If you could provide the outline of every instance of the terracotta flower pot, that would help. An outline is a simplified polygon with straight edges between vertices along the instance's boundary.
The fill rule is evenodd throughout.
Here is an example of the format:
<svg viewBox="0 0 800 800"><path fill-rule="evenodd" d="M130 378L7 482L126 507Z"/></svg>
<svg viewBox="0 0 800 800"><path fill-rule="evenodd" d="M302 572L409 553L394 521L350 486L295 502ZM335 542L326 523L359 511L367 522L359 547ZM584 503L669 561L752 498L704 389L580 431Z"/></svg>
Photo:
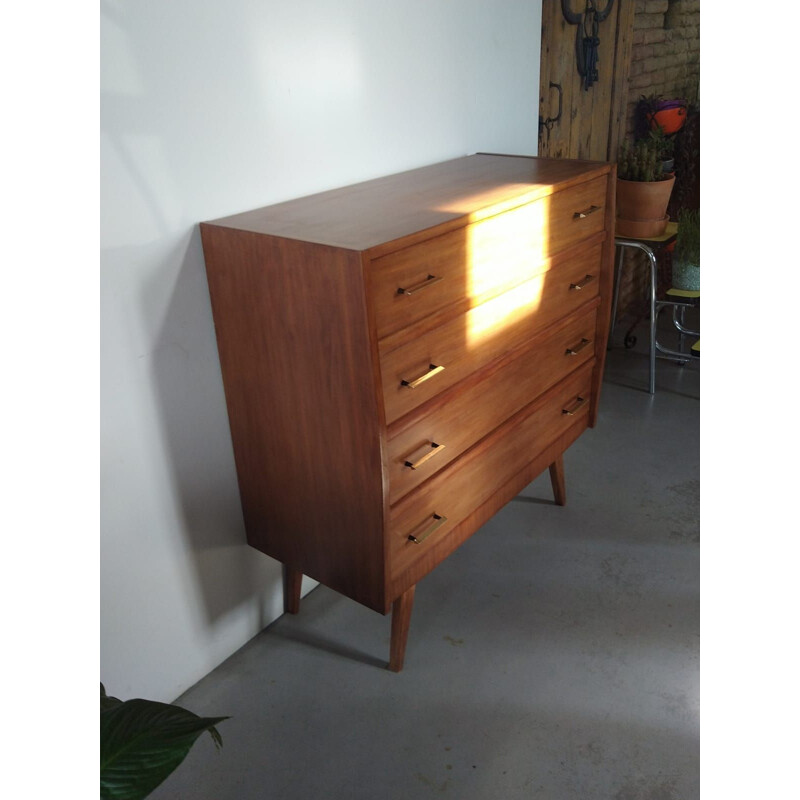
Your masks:
<svg viewBox="0 0 800 800"><path fill-rule="evenodd" d="M659 236L663 233L669 220L666 211L675 181L674 175L666 180L652 182L617 180L616 203L616 231L618 235L637 237Z"/></svg>
<svg viewBox="0 0 800 800"><path fill-rule="evenodd" d="M669 218L666 214L661 220L651 220L633 221L617 218L615 228L615 235L635 239L645 239L658 237L662 235L665 231L669 222Z"/></svg>

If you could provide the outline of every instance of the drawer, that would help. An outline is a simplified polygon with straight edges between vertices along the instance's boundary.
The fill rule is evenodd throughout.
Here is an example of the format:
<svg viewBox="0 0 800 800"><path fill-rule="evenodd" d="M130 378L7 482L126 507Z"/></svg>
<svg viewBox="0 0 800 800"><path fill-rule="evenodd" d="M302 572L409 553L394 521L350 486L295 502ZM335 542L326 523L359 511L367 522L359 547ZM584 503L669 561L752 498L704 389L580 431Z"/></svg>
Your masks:
<svg viewBox="0 0 800 800"><path fill-rule="evenodd" d="M381 354L381 376L387 425L391 423L509 350L521 345L545 326L577 310L582 304L596 296L598 291L601 250L599 245L583 252L566 263L557 264L534 278L478 306L390 352Z"/></svg>
<svg viewBox="0 0 800 800"><path fill-rule="evenodd" d="M425 555L427 549L442 539L560 435L579 422L585 424L591 402L592 361L571 375L530 406L529 412L511 420L480 446L469 452L407 496L390 511L388 553L391 574L394 580L417 559Z"/></svg>
<svg viewBox="0 0 800 800"><path fill-rule="evenodd" d="M528 349L452 399L446 399L421 418L389 440L387 444L390 502L392 504L457 458L463 452L572 371L593 358L597 311L593 310L544 337L536 337Z"/></svg>
<svg viewBox="0 0 800 800"><path fill-rule="evenodd" d="M476 303L530 278L544 268L544 259L603 230L606 182L604 177L556 193L552 195L374 260L369 266L368 281L375 315L378 338L382 338L466 298Z"/></svg>

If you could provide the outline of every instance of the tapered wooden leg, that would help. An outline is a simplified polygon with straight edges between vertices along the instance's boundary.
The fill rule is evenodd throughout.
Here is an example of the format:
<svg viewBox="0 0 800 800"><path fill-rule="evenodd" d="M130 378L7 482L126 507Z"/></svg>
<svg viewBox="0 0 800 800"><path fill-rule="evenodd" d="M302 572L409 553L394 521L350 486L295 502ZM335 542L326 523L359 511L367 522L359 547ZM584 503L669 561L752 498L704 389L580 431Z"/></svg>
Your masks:
<svg viewBox="0 0 800 800"><path fill-rule="evenodd" d="M412 611L415 589L415 585L413 585L394 601L392 609L390 659L388 667L391 671L398 672L402 670Z"/></svg>
<svg viewBox="0 0 800 800"><path fill-rule="evenodd" d="M558 457L549 467L551 482L555 501L557 505L564 506L566 503L565 480L563 461L563 456L559 455Z"/></svg>
<svg viewBox="0 0 800 800"><path fill-rule="evenodd" d="M302 572L295 570L284 565L284 609L286 613L296 614L299 612L302 578Z"/></svg>

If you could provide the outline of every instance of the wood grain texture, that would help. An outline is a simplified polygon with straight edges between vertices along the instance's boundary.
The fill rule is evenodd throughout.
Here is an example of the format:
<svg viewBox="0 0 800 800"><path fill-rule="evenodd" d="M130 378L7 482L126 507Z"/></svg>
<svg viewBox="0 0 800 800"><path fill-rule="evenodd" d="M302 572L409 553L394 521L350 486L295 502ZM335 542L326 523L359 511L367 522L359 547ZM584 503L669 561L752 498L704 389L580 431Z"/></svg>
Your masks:
<svg viewBox="0 0 800 800"><path fill-rule="evenodd" d="M565 476L563 460L563 455L559 455L549 467L549 470L555 503L560 506L566 506L566 501Z"/></svg>
<svg viewBox="0 0 800 800"><path fill-rule="evenodd" d="M390 574L394 578L408 571L416 561L425 559L427 554L440 541L448 537L454 528L471 513L475 506L483 503L539 453L556 440L579 418L588 417L589 403L577 404L578 397L588 399L593 363L579 369L510 419L453 464L435 475L391 509L389 530ZM409 540L409 536L428 524L433 514L446 518L446 523L439 526L421 545ZM573 415L564 413L565 409L571 410L577 406Z"/></svg>
<svg viewBox="0 0 800 800"><path fill-rule="evenodd" d="M604 159L608 157L612 139L618 136L616 119L627 88L627 66L630 60L633 3L620 0L614 4L608 17L599 25L598 80L587 90L578 71L576 53L576 26L565 22L560 2L542 3L542 29L540 69L540 115L544 118L557 116L557 93L549 87L551 81L563 86L562 118L548 131L542 128L539 140L539 155L557 158ZM585 4L572 0L573 12L583 12Z"/></svg>
<svg viewBox="0 0 800 800"><path fill-rule="evenodd" d="M297 614L299 611L301 595L302 577L302 572L296 570L284 565L283 571L284 589L284 613Z"/></svg>
<svg viewBox="0 0 800 800"><path fill-rule="evenodd" d="M612 85L609 119L609 134L607 151L604 158L610 162L616 162L620 144L625 133L626 123L628 84L632 56L633 36L633 27L636 3L617 0L616 38L613 67L614 73Z"/></svg>
<svg viewBox="0 0 800 800"><path fill-rule="evenodd" d="M500 367L484 374L481 380L436 398L423 415L405 417L416 420L388 440L387 447L389 466L390 502L394 503L454 460L480 439L552 386L595 356L596 311L591 310L576 317L569 317L570 324L561 326L533 339L510 360L494 362ZM406 465L424 456L435 442L443 450L433 455L417 470Z"/></svg>
<svg viewBox="0 0 800 800"><path fill-rule="evenodd" d="M369 271L370 297L376 314L378 338L383 338L463 299L477 305L529 279L539 271L545 269L550 257L603 231L606 179L602 177L570 190L562 190L547 197L400 250L375 260ZM424 285L427 278L436 279L435 283ZM412 295L399 291L411 287ZM575 216L581 212L587 212L586 216Z"/></svg>
<svg viewBox="0 0 800 800"><path fill-rule="evenodd" d="M370 607L384 611L382 562L383 493L380 419L374 392L373 369L360 257L347 251L205 224L201 228L212 305L248 542L259 550Z"/></svg>
<svg viewBox="0 0 800 800"><path fill-rule="evenodd" d="M558 106L557 93L550 86L550 81L562 86L562 115L560 121L554 124L550 130L540 130L539 155L560 159L570 158L570 136L572 124L572 110L576 107L572 96L579 90L574 42L575 28L565 21L559 2L542 3L542 28L540 70L540 112L543 117L555 118Z"/></svg>
<svg viewBox="0 0 800 800"><path fill-rule="evenodd" d="M430 228L440 226L439 233L500 212L607 173L607 163L536 159L532 157L477 154L253 210L212 221L214 225L360 251L370 249L371 259L430 236Z"/></svg>
<svg viewBox="0 0 800 800"><path fill-rule="evenodd" d="M393 603L392 610L389 670L400 673L403 667L415 592L415 588L413 584L399 596Z"/></svg>
<svg viewBox="0 0 800 800"><path fill-rule="evenodd" d="M398 349L381 353L381 369L386 422L390 424L507 351L525 342L552 322L575 311L597 295L600 282L601 250L598 246L582 252L572 260L547 271L428 333L418 337ZM427 373L431 364L445 369L413 389L403 385L403 381L411 381ZM588 275L593 278L582 290L571 289Z"/></svg>
<svg viewBox="0 0 800 800"><path fill-rule="evenodd" d="M596 417L609 320L613 249L614 171L609 164L478 154L200 225L248 543L285 564L285 610L297 613L303 573L383 614L393 609L390 669L402 668L415 584L541 471L553 465L555 497L564 499L563 452ZM414 297L398 296L397 288L442 270L446 278ZM441 360L446 369L411 391L399 383L419 376ZM440 438L445 449L432 453ZM420 471L403 466L410 459Z"/></svg>
<svg viewBox="0 0 800 800"><path fill-rule="evenodd" d="M432 543L425 553L415 560L406 571L392 577L388 589L389 596L396 597L409 587L415 585L463 543L538 476L587 429L588 415L583 414L557 439L536 455L515 475L504 484L496 489L495 493L484 502L476 507L467 517L449 531L448 535Z"/></svg>
<svg viewBox="0 0 800 800"><path fill-rule="evenodd" d="M601 389L607 350L607 345L611 322L611 311L614 275L614 259L615 255L614 238L610 235L602 246L602 258L599 293L601 298L601 303L597 316L597 326L595 338L597 345L597 359L592 384L592 406L590 414L590 427L595 427L598 418ZM617 167L614 163L609 177L605 207L605 223L608 230L612 230L615 223L615 191Z"/></svg>

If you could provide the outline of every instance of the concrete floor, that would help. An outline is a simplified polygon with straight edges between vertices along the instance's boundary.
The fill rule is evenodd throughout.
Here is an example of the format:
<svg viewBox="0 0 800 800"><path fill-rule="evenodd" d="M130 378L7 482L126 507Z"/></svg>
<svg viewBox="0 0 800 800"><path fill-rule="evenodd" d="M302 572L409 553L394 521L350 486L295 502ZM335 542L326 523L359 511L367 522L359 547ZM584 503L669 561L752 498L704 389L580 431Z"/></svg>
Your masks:
<svg viewBox="0 0 800 800"><path fill-rule="evenodd" d="M304 598L298 617L283 616L175 702L201 715L231 715L220 727L225 746L219 754L204 735L177 771L151 796L156 800L249 800L253 798L360 800L450 797L459 800L542 798L549 800L692 800L699 797L699 366L658 362L656 396L647 395L646 329L640 327L638 351L609 351L598 424L565 453L568 505L555 507L546 472L418 585L404 672L387 672L390 621L321 586Z"/></svg>

